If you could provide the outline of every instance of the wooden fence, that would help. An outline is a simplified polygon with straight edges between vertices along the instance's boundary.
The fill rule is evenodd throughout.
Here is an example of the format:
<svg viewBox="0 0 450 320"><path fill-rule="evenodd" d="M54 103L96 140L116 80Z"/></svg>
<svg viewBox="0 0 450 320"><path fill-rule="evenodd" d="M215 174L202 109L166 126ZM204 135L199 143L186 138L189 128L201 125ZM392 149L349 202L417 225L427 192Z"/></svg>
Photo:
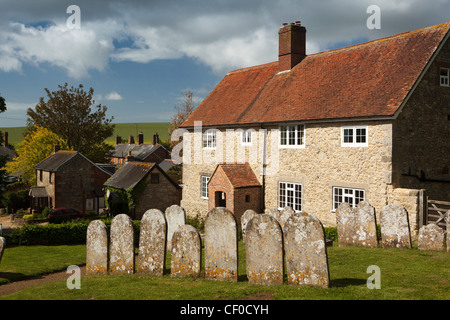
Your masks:
<svg viewBox="0 0 450 320"><path fill-rule="evenodd" d="M426 220L427 224L432 223L436 224L445 230L446 228L445 215L448 210L450 210L450 202L432 200L428 200L428 204L426 212Z"/></svg>

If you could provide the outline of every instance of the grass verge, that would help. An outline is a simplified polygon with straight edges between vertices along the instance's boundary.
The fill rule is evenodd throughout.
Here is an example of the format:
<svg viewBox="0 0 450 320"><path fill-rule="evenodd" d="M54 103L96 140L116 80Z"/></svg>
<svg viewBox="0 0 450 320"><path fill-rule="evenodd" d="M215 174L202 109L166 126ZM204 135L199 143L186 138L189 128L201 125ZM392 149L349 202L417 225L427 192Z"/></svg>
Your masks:
<svg viewBox="0 0 450 320"><path fill-rule="evenodd" d="M165 275L161 277L146 276L137 274L124 276L90 276L82 275L80 290L68 290L65 281L49 283L26 289L8 296L0 297L4 299L31 299L82 300L86 299L109 300L229 300L262 299L281 300L450 300L450 254L443 252L376 248L372 249L353 247L342 248L334 246L328 248L328 254L331 285L329 289L290 286L286 283L280 286L253 285L248 283L245 270L245 249L243 243L239 241L239 279L237 283L204 280L203 275L195 278L175 279L170 277L170 254L167 258ZM22 263L14 262L17 268L25 264L27 268L47 270L54 267L42 267L51 256L57 265L65 265L61 261L57 263L61 256L58 252L69 257L68 264L84 263L82 250L85 246L57 246L53 252L47 247L30 247L42 253L33 253L34 258L23 257ZM368 289L366 283L371 273L367 273L367 268L371 265L377 265L381 272L381 289ZM17 252L13 254L10 250L19 250L19 248L6 248L0 270L4 270L9 265L11 270L13 264L10 260ZM30 274L30 270L22 270L22 274Z"/></svg>

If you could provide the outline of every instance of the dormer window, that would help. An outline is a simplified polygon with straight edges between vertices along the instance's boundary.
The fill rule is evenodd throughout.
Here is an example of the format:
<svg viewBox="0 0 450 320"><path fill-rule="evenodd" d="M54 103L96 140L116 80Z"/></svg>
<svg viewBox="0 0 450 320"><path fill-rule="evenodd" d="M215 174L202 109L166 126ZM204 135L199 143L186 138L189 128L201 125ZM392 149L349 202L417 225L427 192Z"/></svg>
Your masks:
<svg viewBox="0 0 450 320"><path fill-rule="evenodd" d="M449 87L450 85L450 69L446 68L440 68L440 85L442 86Z"/></svg>

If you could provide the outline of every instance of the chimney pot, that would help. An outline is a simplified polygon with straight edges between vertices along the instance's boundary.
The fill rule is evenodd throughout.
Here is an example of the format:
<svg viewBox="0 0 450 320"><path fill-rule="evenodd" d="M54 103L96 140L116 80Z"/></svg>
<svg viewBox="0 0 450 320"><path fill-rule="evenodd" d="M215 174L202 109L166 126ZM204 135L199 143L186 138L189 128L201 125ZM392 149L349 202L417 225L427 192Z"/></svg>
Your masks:
<svg viewBox="0 0 450 320"><path fill-rule="evenodd" d="M159 144L159 137L158 133L157 133L153 135L153 145Z"/></svg>
<svg viewBox="0 0 450 320"><path fill-rule="evenodd" d="M142 132L138 134L138 144L140 145L144 143L144 136Z"/></svg>
<svg viewBox="0 0 450 320"><path fill-rule="evenodd" d="M3 144L6 148L7 147L9 146L8 137L8 132L4 132L3 135Z"/></svg>
<svg viewBox="0 0 450 320"><path fill-rule="evenodd" d="M58 153L56 152L60 151L60 145L58 140L54 146L54 153Z"/></svg>

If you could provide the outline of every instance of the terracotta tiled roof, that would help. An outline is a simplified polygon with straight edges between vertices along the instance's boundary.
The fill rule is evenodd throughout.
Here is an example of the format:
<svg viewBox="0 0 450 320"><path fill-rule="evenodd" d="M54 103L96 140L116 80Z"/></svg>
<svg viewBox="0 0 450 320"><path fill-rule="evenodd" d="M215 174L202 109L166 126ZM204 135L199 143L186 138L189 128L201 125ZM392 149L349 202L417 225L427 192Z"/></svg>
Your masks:
<svg viewBox="0 0 450 320"><path fill-rule="evenodd" d="M417 80L449 30L450 22L430 27L340 49L310 55L305 58L289 72L278 73L278 62L238 70L228 73L224 78L181 126L194 127L194 121L202 121L203 126L318 120L327 120L352 118L388 117L394 115Z"/></svg>
<svg viewBox="0 0 450 320"><path fill-rule="evenodd" d="M236 188L248 187L261 186L253 171L250 166L251 165L245 164L220 164L217 166L221 167L228 178L233 187Z"/></svg>

